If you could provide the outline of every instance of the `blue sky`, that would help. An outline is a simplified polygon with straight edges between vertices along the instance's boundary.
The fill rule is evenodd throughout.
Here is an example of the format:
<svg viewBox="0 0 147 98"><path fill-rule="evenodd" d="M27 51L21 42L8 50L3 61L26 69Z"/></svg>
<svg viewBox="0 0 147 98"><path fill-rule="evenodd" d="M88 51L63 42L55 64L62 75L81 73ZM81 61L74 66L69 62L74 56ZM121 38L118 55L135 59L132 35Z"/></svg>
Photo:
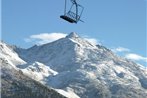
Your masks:
<svg viewBox="0 0 147 98"><path fill-rule="evenodd" d="M119 54L126 56L126 54L135 54L138 56L143 57L141 63L147 65L145 61L147 56L146 47L146 36L147 38L146 31L146 1L144 0L87 0L77 0L80 4L84 6L84 12L82 18L84 21L84 23L80 22L77 24L71 24L59 18L61 14L62 16L64 9L64 0L2 0L2 40L10 44L15 44L21 47L27 48L31 46L36 43L30 41L26 41L26 39L30 39L32 35L36 35L40 34L58 32L66 34L72 32L77 32L81 36L87 37L90 39L94 39L101 43L105 46L112 49ZM120 49L118 48L122 48L122 51L116 51Z"/></svg>

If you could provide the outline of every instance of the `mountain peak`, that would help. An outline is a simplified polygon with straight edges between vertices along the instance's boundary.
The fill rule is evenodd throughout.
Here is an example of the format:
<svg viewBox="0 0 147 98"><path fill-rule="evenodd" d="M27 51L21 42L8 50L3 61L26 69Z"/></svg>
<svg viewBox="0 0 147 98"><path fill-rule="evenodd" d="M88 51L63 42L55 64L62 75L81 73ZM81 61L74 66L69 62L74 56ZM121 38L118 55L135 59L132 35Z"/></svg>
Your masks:
<svg viewBox="0 0 147 98"><path fill-rule="evenodd" d="M68 38L77 38L80 37L76 34L78 33L72 32L70 34L65 37Z"/></svg>

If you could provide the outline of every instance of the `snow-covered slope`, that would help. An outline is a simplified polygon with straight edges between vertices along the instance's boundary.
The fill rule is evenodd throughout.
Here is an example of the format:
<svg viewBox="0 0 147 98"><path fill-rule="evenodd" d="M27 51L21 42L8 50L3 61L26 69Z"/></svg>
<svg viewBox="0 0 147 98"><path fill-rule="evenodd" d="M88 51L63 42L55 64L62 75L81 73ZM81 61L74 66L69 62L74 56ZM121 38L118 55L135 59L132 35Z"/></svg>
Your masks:
<svg viewBox="0 0 147 98"><path fill-rule="evenodd" d="M60 92L72 92L75 96L76 94L75 98L77 97L86 98L146 98L147 94L147 69L144 67L126 59L122 58L121 58L116 55L111 51L103 46L99 45L94 45L87 41L82 38L75 33L72 33L67 36L54 42L39 46L34 46L28 49L24 49L16 48L15 50L23 60L29 63L36 62L36 61L41 63L53 70L59 73L55 75L49 75L42 78L41 83L42 81L48 86L50 86L54 88ZM30 77L34 77L34 74L30 74ZM41 75L43 74L39 72L40 76ZM27 70L28 68L30 69L28 65Z"/></svg>
<svg viewBox="0 0 147 98"><path fill-rule="evenodd" d="M11 64L14 68L16 65L26 64L26 62L21 59L15 51L13 51L13 48L12 48L8 45L1 41L0 42L0 58L6 59L10 65Z"/></svg>
<svg viewBox="0 0 147 98"><path fill-rule="evenodd" d="M31 64L21 65L17 67L20 68L22 72L28 76L32 76L30 77L38 81L42 81L42 83L44 82L42 80L46 77L51 76L57 75L59 73L51 69L50 68L50 67L43 64L39 62L35 62Z"/></svg>

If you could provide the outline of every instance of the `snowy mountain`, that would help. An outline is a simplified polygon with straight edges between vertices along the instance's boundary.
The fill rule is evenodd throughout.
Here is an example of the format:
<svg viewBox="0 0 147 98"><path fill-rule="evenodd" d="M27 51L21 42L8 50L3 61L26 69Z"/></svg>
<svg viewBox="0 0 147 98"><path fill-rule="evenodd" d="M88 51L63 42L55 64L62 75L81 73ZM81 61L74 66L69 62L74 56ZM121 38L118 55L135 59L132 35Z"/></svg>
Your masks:
<svg viewBox="0 0 147 98"><path fill-rule="evenodd" d="M23 49L15 47L15 48L11 49L16 52L18 55L26 64L17 64L17 68L30 77L49 87L50 86L60 93L64 95L69 98L146 98L147 94L147 69L144 67L126 59L116 56L112 51L101 45L94 45L87 41L82 38L75 33L71 33L65 37L51 43L46 44L39 46L34 46L28 49Z"/></svg>

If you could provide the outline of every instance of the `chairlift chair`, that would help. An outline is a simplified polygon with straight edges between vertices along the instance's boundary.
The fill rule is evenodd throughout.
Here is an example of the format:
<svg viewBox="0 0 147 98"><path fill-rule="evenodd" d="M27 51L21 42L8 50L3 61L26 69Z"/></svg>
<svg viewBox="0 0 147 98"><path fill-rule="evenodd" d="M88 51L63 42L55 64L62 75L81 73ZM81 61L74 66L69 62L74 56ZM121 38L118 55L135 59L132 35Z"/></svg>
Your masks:
<svg viewBox="0 0 147 98"><path fill-rule="evenodd" d="M64 15L62 15L59 17L71 23L78 23L76 22L81 21L84 22L81 20L80 19L84 9L84 7L78 4L77 4L76 0L71 0L72 4L70 9L67 13L66 11L66 7L67 1L65 0L65 4ZM81 10L80 15L78 11L79 11L80 8ZM75 7L75 11L74 9Z"/></svg>

